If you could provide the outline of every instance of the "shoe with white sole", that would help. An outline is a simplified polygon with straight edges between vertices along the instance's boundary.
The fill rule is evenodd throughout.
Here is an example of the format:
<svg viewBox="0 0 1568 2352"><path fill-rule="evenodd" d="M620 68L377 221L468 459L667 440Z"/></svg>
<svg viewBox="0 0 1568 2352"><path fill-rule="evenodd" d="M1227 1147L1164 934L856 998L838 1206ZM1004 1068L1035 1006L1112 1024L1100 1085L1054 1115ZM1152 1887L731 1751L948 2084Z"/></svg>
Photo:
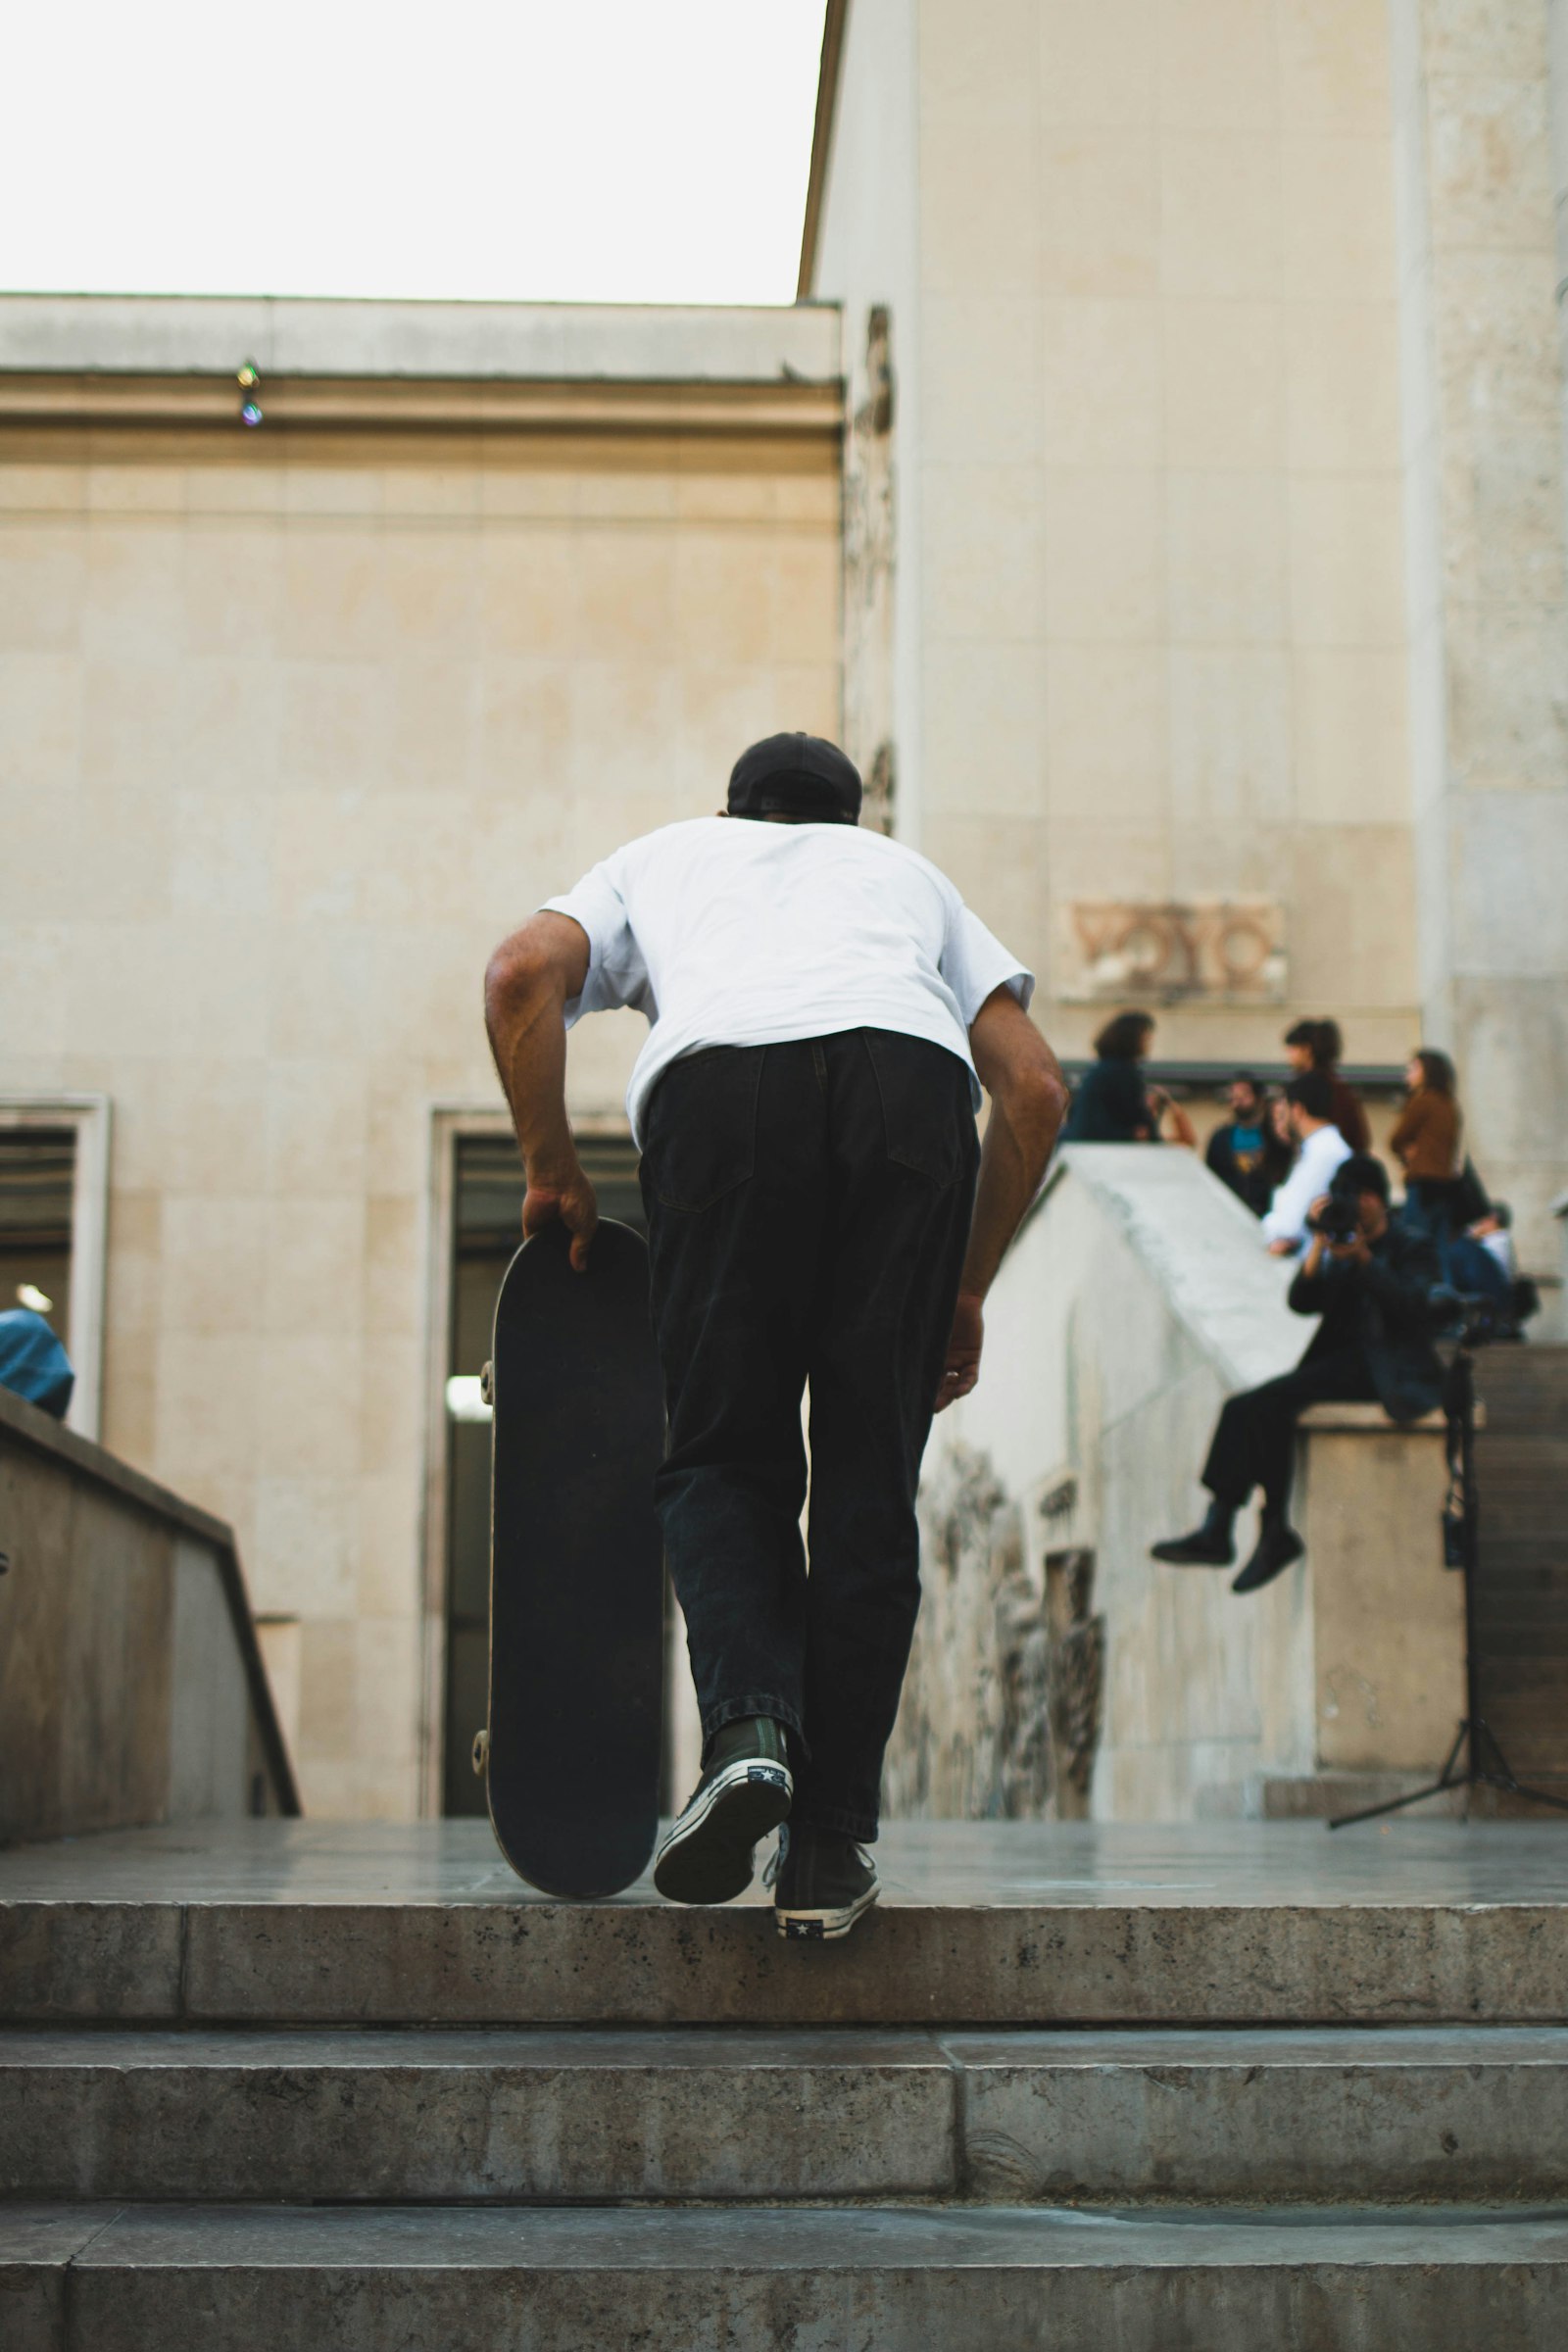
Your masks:
<svg viewBox="0 0 1568 2352"><path fill-rule="evenodd" d="M784 1828L777 1856L769 1868L778 1933L787 1939L823 1940L844 1937L880 1894L877 1873L869 1854L849 1836L803 1824Z"/></svg>
<svg viewBox="0 0 1568 2352"><path fill-rule="evenodd" d="M771 1719L757 1716L728 1724L715 1734L698 1788L658 1850L654 1867L655 1886L667 1899L688 1904L719 1904L745 1891L754 1875L756 1845L788 1817L793 1790L784 1727Z"/></svg>

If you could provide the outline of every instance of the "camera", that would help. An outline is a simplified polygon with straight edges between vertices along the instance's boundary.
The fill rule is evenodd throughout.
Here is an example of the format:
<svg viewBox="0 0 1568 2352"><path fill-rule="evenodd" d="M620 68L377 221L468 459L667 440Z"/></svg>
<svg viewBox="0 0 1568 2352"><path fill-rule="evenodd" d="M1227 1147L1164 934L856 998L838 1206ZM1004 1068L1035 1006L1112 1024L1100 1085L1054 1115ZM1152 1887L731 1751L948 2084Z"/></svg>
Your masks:
<svg viewBox="0 0 1568 2352"><path fill-rule="evenodd" d="M1345 1196L1332 1192L1320 1210L1308 1218L1309 1229L1320 1237L1331 1247L1344 1247L1352 1243L1359 1229L1359 1202L1355 1195Z"/></svg>

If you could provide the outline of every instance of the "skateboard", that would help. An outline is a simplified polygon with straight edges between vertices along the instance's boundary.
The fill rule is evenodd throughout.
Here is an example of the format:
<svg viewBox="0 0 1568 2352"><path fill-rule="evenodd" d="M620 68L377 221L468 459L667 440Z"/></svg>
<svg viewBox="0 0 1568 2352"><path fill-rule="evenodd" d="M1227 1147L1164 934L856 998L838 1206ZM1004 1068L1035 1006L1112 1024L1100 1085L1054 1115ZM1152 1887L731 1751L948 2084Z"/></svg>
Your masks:
<svg viewBox="0 0 1568 2352"><path fill-rule="evenodd" d="M652 1487L665 1446L662 1391L650 1322L647 1246L628 1226L601 1220L583 1273L572 1271L565 1227L552 1224L527 1241L513 1258L499 1291L485 1391L492 1407L492 1521L488 1728L474 1741L495 1836L511 1868L540 1891L578 1899L615 1894L646 1870L657 1836L662 1695L662 1550Z"/></svg>

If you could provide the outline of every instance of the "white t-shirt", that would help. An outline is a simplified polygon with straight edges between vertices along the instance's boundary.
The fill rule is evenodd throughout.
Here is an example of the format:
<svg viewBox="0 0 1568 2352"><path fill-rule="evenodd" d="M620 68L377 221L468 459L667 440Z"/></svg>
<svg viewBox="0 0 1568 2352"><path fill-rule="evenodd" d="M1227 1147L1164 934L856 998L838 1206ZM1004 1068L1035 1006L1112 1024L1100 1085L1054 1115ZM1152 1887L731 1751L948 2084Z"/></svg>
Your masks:
<svg viewBox="0 0 1568 2352"><path fill-rule="evenodd" d="M1302 1142L1297 1162L1275 1192L1260 1225L1265 1242L1288 1241L1300 1248L1307 1242L1307 1216L1314 1200L1329 1192L1334 1173L1352 1153L1338 1128L1326 1124L1312 1131Z"/></svg>
<svg viewBox="0 0 1568 2352"><path fill-rule="evenodd" d="M711 1045L757 1046L872 1026L922 1038L958 1055L969 1069L976 1107L981 1102L966 1033L988 997L1004 984L1027 1008L1035 980L968 909L954 885L930 862L902 844L847 824L788 824L714 816L675 823L619 848L545 909L572 917L588 936L591 961L582 993L565 1007L568 1028L585 1012L627 1006L643 1011L652 1028L633 1071L625 1102L634 1137L641 1143L643 1111L658 1076L675 1058Z"/></svg>

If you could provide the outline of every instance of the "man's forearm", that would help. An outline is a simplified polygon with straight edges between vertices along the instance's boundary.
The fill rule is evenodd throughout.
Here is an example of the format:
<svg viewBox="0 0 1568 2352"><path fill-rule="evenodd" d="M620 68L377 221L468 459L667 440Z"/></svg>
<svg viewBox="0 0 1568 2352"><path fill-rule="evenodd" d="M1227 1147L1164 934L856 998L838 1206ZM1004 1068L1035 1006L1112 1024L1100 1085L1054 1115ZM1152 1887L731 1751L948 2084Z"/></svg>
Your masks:
<svg viewBox="0 0 1568 2352"><path fill-rule="evenodd" d="M522 1158L530 1176L546 1181L550 1172L576 1160L565 1105L566 1036L564 1017L564 998L559 984L545 973L530 973L486 984L486 1022L498 1073L509 1104Z"/></svg>
<svg viewBox="0 0 1568 2352"><path fill-rule="evenodd" d="M568 998L581 995L587 968L586 935L565 917L544 913L495 951L485 976L485 1018L497 1069L512 1114L527 1180L521 1219L525 1239L559 1219L571 1235L571 1262L578 1271L584 1270L598 1216L593 1189L582 1169L566 1114L564 1085L566 1048L564 1010Z"/></svg>
<svg viewBox="0 0 1568 2352"><path fill-rule="evenodd" d="M1004 1254L1043 1179L1067 1104L1066 1085L1060 1080L1029 1089L1013 1099L994 1099L983 1145L969 1245L960 1281L960 1296L983 1299L992 1285Z"/></svg>

